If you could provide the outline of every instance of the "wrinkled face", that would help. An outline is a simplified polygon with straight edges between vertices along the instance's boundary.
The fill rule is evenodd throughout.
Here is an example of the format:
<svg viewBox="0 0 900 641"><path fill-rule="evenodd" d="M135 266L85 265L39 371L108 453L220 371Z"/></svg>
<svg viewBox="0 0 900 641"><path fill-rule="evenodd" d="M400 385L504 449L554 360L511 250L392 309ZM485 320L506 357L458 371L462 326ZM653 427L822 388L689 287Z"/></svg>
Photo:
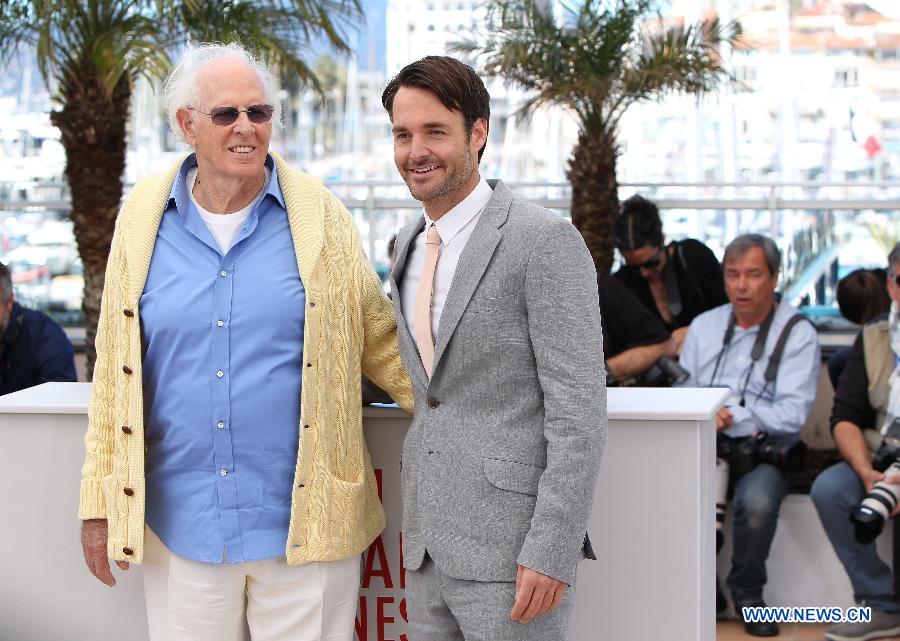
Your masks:
<svg viewBox="0 0 900 641"><path fill-rule="evenodd" d="M477 153L486 141L487 123L482 119L475 122L471 134L467 133L463 113L446 108L435 95L427 90L409 87L400 87L393 101L392 116L395 163L412 196L423 203L429 215L441 215L463 200L478 183Z"/></svg>
<svg viewBox="0 0 900 641"><path fill-rule="evenodd" d="M267 104L267 96L264 86L253 70L238 61L220 60L208 64L198 75L198 104L191 106L198 110L181 109L178 113L178 120L186 140L195 150L201 175L242 180L259 176L265 162L272 130L272 120L259 124L252 123L246 113L240 113L236 121L229 125L218 125L212 122L211 117L199 111L210 113L215 108L232 107L243 110L251 106Z"/></svg>
<svg viewBox="0 0 900 641"><path fill-rule="evenodd" d="M724 281L726 292L738 320L755 324L763 320L774 302L774 292L777 285L778 274L770 275L764 253L761 247L752 247L740 256L731 256L724 265Z"/></svg>
<svg viewBox="0 0 900 641"><path fill-rule="evenodd" d="M900 277L900 265L891 265L888 270L888 280L887 284L888 292L892 301L897 305L900 306L900 284L897 282Z"/></svg>
<svg viewBox="0 0 900 641"><path fill-rule="evenodd" d="M666 254L663 247L649 245L645 245L639 248L631 250L619 250L623 258L628 269L638 271L643 278L651 278L649 277L660 275L666 263Z"/></svg>

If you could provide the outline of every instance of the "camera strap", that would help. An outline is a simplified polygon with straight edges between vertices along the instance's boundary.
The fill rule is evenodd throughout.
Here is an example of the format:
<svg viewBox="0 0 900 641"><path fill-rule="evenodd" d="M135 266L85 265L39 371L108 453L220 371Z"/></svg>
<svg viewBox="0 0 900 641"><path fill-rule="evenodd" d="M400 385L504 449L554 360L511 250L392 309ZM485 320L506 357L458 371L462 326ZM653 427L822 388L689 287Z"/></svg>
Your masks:
<svg viewBox="0 0 900 641"><path fill-rule="evenodd" d="M764 351L767 338L775 315L776 307L774 304L771 310L761 324L753 346L751 352L751 367L745 380L744 389L745 389L754 364L762 357ZM714 369L713 374L710 380L710 386L713 386L724 355L728 350L734 334L736 322L736 317L732 313L723 338L723 345L717 357Z"/></svg>

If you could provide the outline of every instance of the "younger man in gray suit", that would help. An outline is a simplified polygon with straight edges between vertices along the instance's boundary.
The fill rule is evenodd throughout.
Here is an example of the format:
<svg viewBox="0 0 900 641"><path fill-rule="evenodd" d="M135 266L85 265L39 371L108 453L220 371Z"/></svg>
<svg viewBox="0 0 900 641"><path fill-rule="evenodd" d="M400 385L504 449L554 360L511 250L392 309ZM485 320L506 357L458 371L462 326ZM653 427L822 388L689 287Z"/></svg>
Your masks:
<svg viewBox="0 0 900 641"><path fill-rule="evenodd" d="M490 97L474 70L451 58L430 56L405 67L388 85L381 100L392 121L396 165L414 197L422 202L425 214L400 231L391 279L401 354L415 391L415 415L402 452L403 528L410 638L414 641L564 641L574 598L576 564L586 555L592 557L585 533L606 432L606 397L596 272L582 237L569 222L512 194L502 183L482 179L477 168L488 137Z"/></svg>

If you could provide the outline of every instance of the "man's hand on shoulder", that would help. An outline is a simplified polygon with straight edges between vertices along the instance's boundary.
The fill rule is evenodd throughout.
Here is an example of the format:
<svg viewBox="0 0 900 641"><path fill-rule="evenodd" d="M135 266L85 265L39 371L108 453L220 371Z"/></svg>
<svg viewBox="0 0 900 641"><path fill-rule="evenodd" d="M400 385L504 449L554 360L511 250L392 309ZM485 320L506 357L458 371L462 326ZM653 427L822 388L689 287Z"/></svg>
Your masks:
<svg viewBox="0 0 900 641"><path fill-rule="evenodd" d="M550 612L555 609L561 604L567 584L540 573L524 566L519 565L517 570L515 598L514 606L511 612L511 619L523 623L528 623L535 618Z"/></svg>
<svg viewBox="0 0 900 641"><path fill-rule="evenodd" d="M98 580L111 587L115 585L116 581L110 569L107 553L108 523L106 519L92 519L82 521L81 539L85 561L90 571ZM116 561L121 570L129 570L129 563L124 561Z"/></svg>

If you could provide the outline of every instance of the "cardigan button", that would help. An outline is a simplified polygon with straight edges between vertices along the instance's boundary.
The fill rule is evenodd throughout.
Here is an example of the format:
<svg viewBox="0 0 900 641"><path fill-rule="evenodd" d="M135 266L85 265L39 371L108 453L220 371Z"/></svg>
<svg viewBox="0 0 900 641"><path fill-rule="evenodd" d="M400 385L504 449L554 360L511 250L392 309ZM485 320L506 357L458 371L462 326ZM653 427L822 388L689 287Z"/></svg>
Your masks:
<svg viewBox="0 0 900 641"><path fill-rule="evenodd" d="M135 316L134 311L131 309L127 308L123 310L124 315L129 318L131 318Z"/></svg>
<svg viewBox="0 0 900 641"><path fill-rule="evenodd" d="M129 367L127 365L123 365L122 369L125 374L127 375L131 375L133 372L133 370Z"/></svg>
<svg viewBox="0 0 900 641"><path fill-rule="evenodd" d="M122 426L122 432L129 435L132 434L132 429L128 426Z"/></svg>
<svg viewBox="0 0 900 641"><path fill-rule="evenodd" d="M124 547L123 549L123 553L126 555L133 555L134 553L133 549L129 547Z"/></svg>
<svg viewBox="0 0 900 641"><path fill-rule="evenodd" d="M130 487L126 487L122 490L126 496L132 496L134 495L134 491Z"/></svg>

